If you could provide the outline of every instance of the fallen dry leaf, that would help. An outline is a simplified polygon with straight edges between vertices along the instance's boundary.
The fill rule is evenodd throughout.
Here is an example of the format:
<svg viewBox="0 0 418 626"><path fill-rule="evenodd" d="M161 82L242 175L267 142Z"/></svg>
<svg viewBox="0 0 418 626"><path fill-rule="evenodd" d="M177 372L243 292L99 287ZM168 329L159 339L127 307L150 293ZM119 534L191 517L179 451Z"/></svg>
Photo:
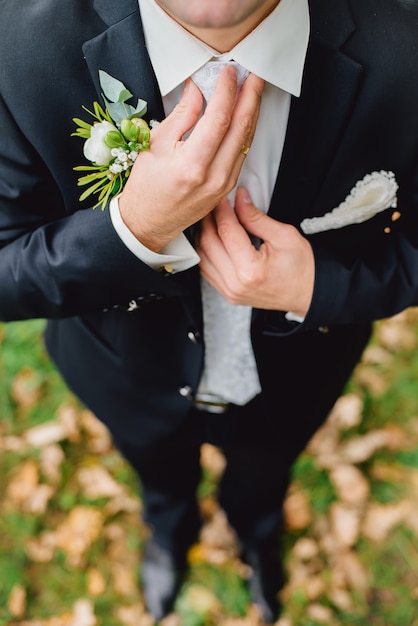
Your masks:
<svg viewBox="0 0 418 626"><path fill-rule="evenodd" d="M40 378L37 372L29 368L23 368L14 378L11 389L11 395L17 404L24 409L29 409L35 406L39 401L41 393L41 383Z"/></svg>
<svg viewBox="0 0 418 626"><path fill-rule="evenodd" d="M45 531L37 538L30 538L25 544L25 550L28 557L31 561L39 563L47 563L51 561L54 555L55 547L55 534L51 531Z"/></svg>
<svg viewBox="0 0 418 626"><path fill-rule="evenodd" d="M39 471L37 462L33 459L28 459L20 464L14 473L6 489L6 500L19 507L23 507L25 502L30 498L34 490L37 486L39 482Z"/></svg>
<svg viewBox="0 0 418 626"><path fill-rule="evenodd" d="M315 458L315 464L317 468L329 469L342 462L341 461L338 448L339 444L339 432L335 426L328 422L326 422L323 427L316 432L311 439L307 447L307 451Z"/></svg>
<svg viewBox="0 0 418 626"><path fill-rule="evenodd" d="M219 480L225 468L226 462L225 456L223 454L220 449L210 444L203 444L201 447L201 465L212 475L215 480Z"/></svg>
<svg viewBox="0 0 418 626"><path fill-rule="evenodd" d="M39 448L64 440L66 437L66 432L64 426L57 421L52 421L38 425L29 429L24 433L23 438L28 445Z"/></svg>
<svg viewBox="0 0 418 626"><path fill-rule="evenodd" d="M22 619L26 611L26 590L23 586L19 584L15 584L12 589L9 595L7 604L7 608L13 618Z"/></svg>
<svg viewBox="0 0 418 626"><path fill-rule="evenodd" d="M97 464L92 466L84 467L79 469L76 474L76 478L84 495L88 498L94 499L99 498L109 498L122 495L125 495L126 491L125 487L114 479L108 471L103 467Z"/></svg>
<svg viewBox="0 0 418 626"><path fill-rule="evenodd" d="M292 620L290 616L283 616L277 621L275 626L293 626L293 624Z"/></svg>
<svg viewBox="0 0 418 626"><path fill-rule="evenodd" d="M201 515L203 519L210 519L216 512L220 507L218 502L216 498L212 496L203 496L199 501L199 506Z"/></svg>
<svg viewBox="0 0 418 626"><path fill-rule="evenodd" d="M307 607L306 611L306 615L310 618L318 622L326 624L329 626L331 623L334 615L332 610L328 607L318 604L312 604Z"/></svg>
<svg viewBox="0 0 418 626"><path fill-rule="evenodd" d="M86 573L87 577L87 583L86 585L88 595L97 596L103 594L106 589L106 581L101 571L96 568L89 568Z"/></svg>
<svg viewBox="0 0 418 626"><path fill-rule="evenodd" d="M395 526L399 524L410 514L411 510L415 508L412 502L404 500L393 504L383 504L373 503L368 507L362 527L362 532L365 537L374 542L380 543L386 540L389 534Z"/></svg>
<svg viewBox="0 0 418 626"><path fill-rule="evenodd" d="M20 437L11 435L9 436L4 436L1 441L0 450L2 452L14 451L15 452L21 452L25 451L27 447L25 441Z"/></svg>
<svg viewBox="0 0 418 626"><path fill-rule="evenodd" d="M417 338L413 328L410 327L406 322L406 318L403 314L399 314L379 324L376 329L376 336L380 344L389 350L393 352L400 350L411 350L415 348L417 344Z"/></svg>
<svg viewBox="0 0 418 626"><path fill-rule="evenodd" d="M341 459L346 462L355 464L364 462L373 456L377 451L390 445L390 433L387 431L382 429L372 431L364 435L355 437L350 440L340 448Z"/></svg>
<svg viewBox="0 0 418 626"><path fill-rule="evenodd" d="M83 558L86 552L100 535L103 525L103 516L100 510L95 508L78 505L73 508L65 519L57 528L53 535L53 539L55 547L60 548L68 555L71 563L75 566L82 566L84 562Z"/></svg>
<svg viewBox="0 0 418 626"><path fill-rule="evenodd" d="M77 443L81 440L81 436L79 420L79 413L76 407L72 405L68 404L64 404L59 407L57 411L57 417L59 422L63 428L65 432L67 440L73 443Z"/></svg>
<svg viewBox="0 0 418 626"><path fill-rule="evenodd" d="M35 487L30 495L22 504L22 509L24 512L38 515L42 515L46 512L49 502L54 495L56 490L52 485L44 484L40 484Z"/></svg>
<svg viewBox="0 0 418 626"><path fill-rule="evenodd" d="M325 594L327 587L325 580L319 575L315 575L313 576L309 576L305 581L302 587L306 595L307 599L311 602L315 601Z"/></svg>
<svg viewBox="0 0 418 626"><path fill-rule="evenodd" d="M182 621L179 615L174 613L172 613L167 616L161 620L160 625L161 626L182 626L181 621L182 623Z"/></svg>
<svg viewBox="0 0 418 626"><path fill-rule="evenodd" d="M380 397L388 390L391 384L391 381L389 372L383 373L377 370L372 366L361 364L356 367L356 379L357 383L370 393L373 397Z"/></svg>
<svg viewBox="0 0 418 626"><path fill-rule="evenodd" d="M352 393L341 396L336 402L328 418L329 423L339 429L346 430L353 428L361 423L363 408L363 400L359 395Z"/></svg>
<svg viewBox="0 0 418 626"><path fill-rule="evenodd" d="M357 554L352 550L348 549L334 554L335 560L334 566L332 571L333 583L333 587L339 588L347 586L354 590L364 592L368 590L370 584L368 572L360 560Z"/></svg>
<svg viewBox="0 0 418 626"><path fill-rule="evenodd" d="M49 482L55 485L61 480L61 466L65 459L65 456L61 446L56 443L53 443L42 448L40 456L40 468L43 475L47 478Z"/></svg>
<svg viewBox="0 0 418 626"><path fill-rule="evenodd" d="M352 611L354 608L354 604L353 599L349 592L345 589L336 588L334 589L329 589L327 593L327 597L334 606L341 611L348 612Z"/></svg>
<svg viewBox="0 0 418 626"><path fill-rule="evenodd" d="M390 366L393 358L391 353L386 349L379 345L369 345L364 352L362 357L361 362L370 365L382 365L386 367Z"/></svg>
<svg viewBox="0 0 418 626"><path fill-rule="evenodd" d="M98 454L104 453L112 449L113 446L110 434L105 425L97 419L93 413L87 410L84 410L80 412L79 418L82 429L84 430L87 436L87 441L88 449L92 452Z"/></svg>
<svg viewBox="0 0 418 626"><path fill-rule="evenodd" d="M219 601L211 590L204 586L199 584L191 584L185 591L184 595L187 599L187 604L190 608L191 612L196 613L199 615L209 615L214 616L220 612L221 606Z"/></svg>
<svg viewBox="0 0 418 626"><path fill-rule="evenodd" d="M126 606L117 608L116 612L116 616L124 626L154 626L154 620L149 614L145 613L144 607L141 603L130 606Z"/></svg>
<svg viewBox="0 0 418 626"><path fill-rule="evenodd" d="M292 550L292 554L294 558L298 560L307 561L312 559L318 555L319 551L319 547L317 543L313 538L309 537L302 537L295 543Z"/></svg>
<svg viewBox="0 0 418 626"><path fill-rule="evenodd" d="M332 532L340 546L349 547L353 546L357 543L360 533L361 514L357 507L354 507L348 504L337 502L333 502L330 507L330 519Z"/></svg>
<svg viewBox="0 0 418 626"><path fill-rule="evenodd" d="M347 465L339 464L330 471L330 479L336 491L338 498L344 502L356 505L360 505L366 502L370 493L370 486L363 473L358 468L351 465Z"/></svg>
<svg viewBox="0 0 418 626"><path fill-rule="evenodd" d="M81 599L75 602L73 606L73 614L69 626L95 626L98 624L98 620L94 613L94 608L92 604L89 600Z"/></svg>
<svg viewBox="0 0 418 626"><path fill-rule="evenodd" d="M112 517L118 513L123 512L130 513L134 513L139 515L142 509L142 501L137 497L128 496L125 492L117 495L110 500L105 504L103 508L103 512L106 517Z"/></svg>
<svg viewBox="0 0 418 626"><path fill-rule="evenodd" d="M211 518L204 524L200 534L200 541L210 548L215 548L226 551L227 553L232 554L236 553L236 536L234 531L229 524L226 516L223 510L219 508L215 512Z"/></svg>
<svg viewBox="0 0 418 626"><path fill-rule="evenodd" d="M301 490L299 490L288 494L284 503L284 515L286 527L290 530L301 530L306 528L313 522L313 514L307 495Z"/></svg>
<svg viewBox="0 0 418 626"><path fill-rule="evenodd" d="M137 571L132 568L129 562L127 563L122 561L118 562L113 560L111 563L112 584L114 591L124 597L133 596L138 594L138 586Z"/></svg>
<svg viewBox="0 0 418 626"><path fill-rule="evenodd" d="M404 525L407 527L418 537L418 517L417 513L418 507L418 501L415 501L415 503L411 503L410 511L406 512L405 516L403 520Z"/></svg>

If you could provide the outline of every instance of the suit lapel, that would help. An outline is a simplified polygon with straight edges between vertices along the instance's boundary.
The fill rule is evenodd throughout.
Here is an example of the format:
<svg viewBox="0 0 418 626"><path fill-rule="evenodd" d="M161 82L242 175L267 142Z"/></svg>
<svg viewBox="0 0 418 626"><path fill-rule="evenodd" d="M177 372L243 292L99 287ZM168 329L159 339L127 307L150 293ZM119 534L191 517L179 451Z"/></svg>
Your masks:
<svg viewBox="0 0 418 626"><path fill-rule="evenodd" d="M148 108L147 119L163 120L164 114L161 97L145 44L138 5L138 0L95 0L94 7L96 11L107 26L103 32L94 38L84 43L83 50L90 73L98 94L101 95L98 71L102 69L123 82L128 89L134 94L134 98L140 98L148 102Z"/></svg>
<svg viewBox="0 0 418 626"><path fill-rule="evenodd" d="M325 7L321 7L322 0L317 0L311 7L311 35L305 67L301 96L292 100L284 149L269 214L274 217L298 225L303 216L324 212L324 207L316 207L316 201L329 168L353 109L358 93L363 68L359 64L348 57L339 49L353 31L354 26L344 0L334 4L327 2Z"/></svg>

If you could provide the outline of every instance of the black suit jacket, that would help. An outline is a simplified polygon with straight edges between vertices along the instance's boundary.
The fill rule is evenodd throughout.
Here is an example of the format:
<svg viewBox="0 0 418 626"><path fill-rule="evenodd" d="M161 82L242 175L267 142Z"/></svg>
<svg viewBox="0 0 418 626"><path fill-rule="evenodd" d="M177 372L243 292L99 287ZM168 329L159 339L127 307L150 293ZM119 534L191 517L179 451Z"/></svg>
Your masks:
<svg viewBox="0 0 418 626"><path fill-rule="evenodd" d="M124 82L135 96L147 100L149 119L163 119L162 102L146 50L136 0L0 0L0 319L13 320L40 317L49 319L46 345L70 386L119 438L147 445L169 435L182 422L200 378L204 352L198 268L166 277L144 265L125 247L113 229L108 211L92 210L88 201L80 203L75 166L84 162L81 140L69 136L74 130L73 117L83 116L82 107L101 97L97 70L102 69ZM376 170L394 171L399 186L398 207L401 217L395 222L389 209L363 223L311 236L316 262L316 282L311 308L303 325L287 322L282 311L253 310L252 337L262 385L267 418L262 429L268 437L280 421L283 446L299 448L320 423L341 391L369 336L370 321L391 315L418 302L417 46L418 2L414 0L310 0L311 34L300 99L293 98L282 160L269 212L271 217L299 226L303 218L322 215L340 204L359 179ZM126 311L133 300L140 306L133 311Z"/></svg>

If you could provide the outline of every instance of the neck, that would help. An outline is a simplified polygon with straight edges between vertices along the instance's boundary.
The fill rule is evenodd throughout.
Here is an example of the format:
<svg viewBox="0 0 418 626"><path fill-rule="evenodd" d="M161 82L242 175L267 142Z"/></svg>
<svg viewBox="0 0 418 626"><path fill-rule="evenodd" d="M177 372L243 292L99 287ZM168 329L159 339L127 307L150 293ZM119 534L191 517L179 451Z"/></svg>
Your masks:
<svg viewBox="0 0 418 626"><path fill-rule="evenodd" d="M202 27L184 21L177 16L171 13L166 7L162 6L165 11L186 30L198 39L215 50L220 53L225 53L230 51L234 47L261 23L273 10L279 2L279 0L270 0L264 3L261 7L239 23L229 26L216 28L212 27Z"/></svg>

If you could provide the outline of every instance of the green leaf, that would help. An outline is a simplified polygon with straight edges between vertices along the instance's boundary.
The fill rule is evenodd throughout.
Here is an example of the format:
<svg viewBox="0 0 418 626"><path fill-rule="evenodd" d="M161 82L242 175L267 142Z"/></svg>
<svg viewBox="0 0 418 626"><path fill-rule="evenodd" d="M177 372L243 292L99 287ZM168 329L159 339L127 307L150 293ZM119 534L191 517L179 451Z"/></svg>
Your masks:
<svg viewBox="0 0 418 626"><path fill-rule="evenodd" d="M124 102L130 98L133 94L127 90L124 84L107 73L103 70L99 70L99 80L104 94L110 101L114 103L119 102Z"/></svg>
<svg viewBox="0 0 418 626"><path fill-rule="evenodd" d="M103 180L100 180L100 181L93 185L87 189L80 195L79 200L82 201L92 194L96 192L103 184Z"/></svg>
<svg viewBox="0 0 418 626"><path fill-rule="evenodd" d="M109 120L109 118L106 112L97 101L93 103L95 113L95 117L100 121L105 120Z"/></svg>
<svg viewBox="0 0 418 626"><path fill-rule="evenodd" d="M125 102L134 95L130 92L130 91L125 88L120 93L117 101L121 103Z"/></svg>
<svg viewBox="0 0 418 626"><path fill-rule="evenodd" d="M81 165L79 166L75 166L73 169L76 171L103 171L103 172L107 171L108 166L106 165L101 166L93 165Z"/></svg>
<svg viewBox="0 0 418 626"><path fill-rule="evenodd" d="M110 148L124 147L126 145L126 141L122 134L118 131L108 131L108 132L104 138L104 144Z"/></svg>
<svg viewBox="0 0 418 626"><path fill-rule="evenodd" d="M133 109L131 106L120 102L113 103L105 99L107 109L111 117L115 123L120 123L124 119L130 116Z"/></svg>
<svg viewBox="0 0 418 626"><path fill-rule="evenodd" d="M138 99L137 104L133 112L130 117L139 117L141 118L146 114L147 110L147 104L146 100Z"/></svg>
<svg viewBox="0 0 418 626"><path fill-rule="evenodd" d="M86 184L88 184L94 181L100 179L102 180L108 177L106 172L99 172L97 173L93 173L79 178L78 181L78 186L82 186Z"/></svg>
<svg viewBox="0 0 418 626"><path fill-rule="evenodd" d="M80 127L86 129L90 130L92 126L92 124L85 121L79 118L73 118L73 122Z"/></svg>
<svg viewBox="0 0 418 626"><path fill-rule="evenodd" d="M90 138L90 130L78 128L75 132L71 133L71 136L76 136L81 138L86 139Z"/></svg>
<svg viewBox="0 0 418 626"><path fill-rule="evenodd" d="M118 182L121 176L119 175L113 179L109 183L109 184L105 186L99 195L99 200L97 204L96 204L94 208L101 205L102 212L105 209L107 204L111 197L116 194L119 188Z"/></svg>

